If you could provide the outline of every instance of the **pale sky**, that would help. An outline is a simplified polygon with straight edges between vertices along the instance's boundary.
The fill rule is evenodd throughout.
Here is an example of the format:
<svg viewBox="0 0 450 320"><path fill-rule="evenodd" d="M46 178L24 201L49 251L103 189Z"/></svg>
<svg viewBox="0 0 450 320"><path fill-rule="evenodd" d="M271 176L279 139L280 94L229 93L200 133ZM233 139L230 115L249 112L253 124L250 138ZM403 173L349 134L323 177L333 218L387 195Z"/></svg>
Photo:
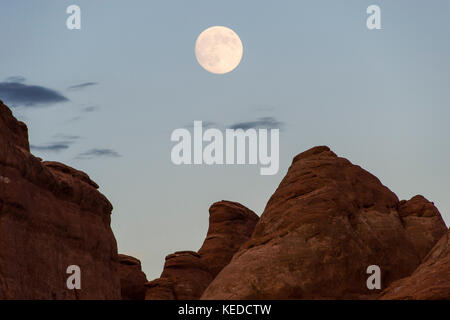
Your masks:
<svg viewBox="0 0 450 320"><path fill-rule="evenodd" d="M166 255L178 250L199 250L207 231L209 205L222 199L236 201L261 214L267 201L278 185L295 155L316 145L329 145L333 151L374 174L403 200L420 193L436 204L446 221L450 225L450 89L450 4L448 0L420 1L405 0L389 1L342 0L278 1L133 1L103 0L51 1L1 0L0 5L0 98L12 108L15 116L27 123L34 154L48 160L60 161L87 172L113 204L112 225L120 252L140 258L149 281L159 276ZM274 176L259 176L259 166L174 166L170 159L171 147L170 134L174 129L192 126L194 120L201 120L219 128L232 127L239 123L275 123L283 128L280 134L280 171ZM233 72L223 75L214 75L201 68L194 57L195 38L205 29L214 25L227 26L238 34L243 43L244 53L241 63ZM67 5L78 4L82 11L82 30L68 30L65 26ZM380 5L382 12L382 30L368 30L366 8L372 4ZM11 92L11 82L17 91Z"/></svg>

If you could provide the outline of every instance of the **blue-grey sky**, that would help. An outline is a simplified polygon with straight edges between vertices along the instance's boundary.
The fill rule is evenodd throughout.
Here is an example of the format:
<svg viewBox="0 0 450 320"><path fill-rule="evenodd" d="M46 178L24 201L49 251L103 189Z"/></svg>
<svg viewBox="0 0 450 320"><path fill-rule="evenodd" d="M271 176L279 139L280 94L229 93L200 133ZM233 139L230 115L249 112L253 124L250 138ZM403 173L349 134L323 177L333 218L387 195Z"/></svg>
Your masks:
<svg viewBox="0 0 450 320"><path fill-rule="evenodd" d="M178 250L197 250L204 240L208 225L208 208L212 203L223 199L241 202L259 214L285 174L294 155L316 145L328 145L336 152L373 173L403 200L420 193L435 203L450 225L450 38L450 4L449 0L419 1L406 0L388 1L375 0L243 1L146 1L102 0L52 1L2 0L0 4L0 98L11 106L15 115L27 123L34 154L48 160L60 161L87 172L113 204L112 226L118 242L119 251L140 258L149 279L159 277L166 255ZM171 147L170 135L173 129L192 126L194 120L202 120L223 128L266 119L284 125L280 135L280 172L274 176L259 176L259 166L174 166L170 159ZM239 67L228 75L212 75L199 66L194 55L195 40L204 29L215 25L228 26L239 35L244 46L244 57ZM368 30L366 8L372 4L380 5L382 12L382 30ZM81 30L68 30L66 8L72 4L80 5L82 12Z"/></svg>

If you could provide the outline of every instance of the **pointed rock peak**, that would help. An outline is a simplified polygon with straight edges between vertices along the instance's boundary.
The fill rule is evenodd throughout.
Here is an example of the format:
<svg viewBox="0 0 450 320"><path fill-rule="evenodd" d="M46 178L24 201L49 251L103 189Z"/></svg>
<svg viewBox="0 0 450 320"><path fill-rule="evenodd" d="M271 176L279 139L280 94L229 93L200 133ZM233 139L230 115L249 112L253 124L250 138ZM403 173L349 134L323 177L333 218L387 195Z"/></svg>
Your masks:
<svg viewBox="0 0 450 320"><path fill-rule="evenodd" d="M327 146L317 146L310 149L299 154L295 157L294 156L293 162L295 162L302 159L312 158L325 157L337 157L337 155Z"/></svg>

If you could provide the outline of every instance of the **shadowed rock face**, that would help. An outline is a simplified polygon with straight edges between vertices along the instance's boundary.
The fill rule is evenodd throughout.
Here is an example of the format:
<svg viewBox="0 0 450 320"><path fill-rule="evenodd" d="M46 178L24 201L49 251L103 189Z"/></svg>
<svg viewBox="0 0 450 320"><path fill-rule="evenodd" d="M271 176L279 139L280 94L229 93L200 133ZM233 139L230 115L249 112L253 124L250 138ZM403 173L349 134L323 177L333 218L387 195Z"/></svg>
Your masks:
<svg viewBox="0 0 450 320"><path fill-rule="evenodd" d="M7 141L24 150L29 151L28 132L27 126L22 122L16 120L12 114L11 110L0 101L0 137L4 140L4 144Z"/></svg>
<svg viewBox="0 0 450 320"><path fill-rule="evenodd" d="M440 239L443 234L446 230L445 225L437 208L430 202L420 195L414 197L408 201L402 200L398 207L399 214L408 238L421 258L425 257L429 252L431 247L436 243L436 239Z"/></svg>
<svg viewBox="0 0 450 320"><path fill-rule="evenodd" d="M119 254L119 265L118 270L120 279L121 287L121 292L122 300L145 300L145 290L146 292L145 284L147 281L146 276L144 272L142 272L141 264L140 260L130 256L122 254Z"/></svg>
<svg viewBox="0 0 450 320"><path fill-rule="evenodd" d="M118 260L116 242L110 226L111 203L97 190L98 186L84 173L56 162L42 162L30 153L26 126L14 118L8 108L0 101L0 299L120 299L120 285L117 269ZM68 265L78 265L81 269L81 290L68 290L65 282L69 276L66 272Z"/></svg>
<svg viewBox="0 0 450 320"><path fill-rule="evenodd" d="M174 289L174 284L171 279L165 278L158 278L146 284L146 295L145 300L176 300Z"/></svg>
<svg viewBox="0 0 450 320"><path fill-rule="evenodd" d="M377 265L381 267L383 286L412 273L426 254L446 231L445 225L437 209L423 197L416 197L408 201L399 202L397 197L373 175L343 158L339 158L327 147L316 147L296 156L286 176L269 201L251 237L234 256L232 260L217 276L202 295L202 299L332 299L375 298L379 293L367 289L366 282L367 278L366 269L369 265Z"/></svg>
<svg viewBox="0 0 450 320"><path fill-rule="evenodd" d="M450 300L450 229L434 247L424 260L424 261L415 271L411 276L392 283L382 294L380 299L390 300L397 299L432 300Z"/></svg>
<svg viewBox="0 0 450 320"><path fill-rule="evenodd" d="M162 274L160 278L147 284L147 290L146 299L150 299L157 300L164 299L187 300L198 299L202 293L213 279L213 277L198 253L191 251L179 251L167 256ZM159 294L163 294L162 298ZM167 278L167 281L162 280Z"/></svg>
<svg viewBox="0 0 450 320"><path fill-rule="evenodd" d="M220 271L231 259L234 254L240 247L243 243L249 239L258 220L258 216L250 210L243 206L237 203L226 201L222 201L212 205L210 209L209 230L206 238L199 252L187 251L177 252L166 257L165 266L160 278L148 283L147 290L146 299L198 299L209 284Z"/></svg>
<svg viewBox="0 0 450 320"><path fill-rule="evenodd" d="M231 259L238 250L242 244L246 242L250 237L259 218L254 212L237 203L226 201L222 201L214 204L210 207L209 228L206 238L202 246L198 252L211 275L215 277Z"/></svg>

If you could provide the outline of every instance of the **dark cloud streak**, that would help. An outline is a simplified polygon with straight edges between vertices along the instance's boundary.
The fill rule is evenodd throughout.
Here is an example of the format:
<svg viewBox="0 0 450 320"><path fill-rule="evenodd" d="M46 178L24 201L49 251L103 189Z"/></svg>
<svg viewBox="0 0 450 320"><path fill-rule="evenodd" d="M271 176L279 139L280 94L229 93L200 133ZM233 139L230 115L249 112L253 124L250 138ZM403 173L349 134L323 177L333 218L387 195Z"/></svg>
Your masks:
<svg viewBox="0 0 450 320"><path fill-rule="evenodd" d="M111 149L103 149L95 148L87 151L78 155L75 159L90 159L102 157L117 158L122 156L117 152Z"/></svg>
<svg viewBox="0 0 450 320"><path fill-rule="evenodd" d="M74 143L82 137L74 135L56 134L54 137L61 140L55 142L51 142L44 145L29 145L32 150L43 152L60 152L64 150L66 150Z"/></svg>
<svg viewBox="0 0 450 320"><path fill-rule="evenodd" d="M58 143L56 143L45 145L30 145L30 147L32 150L44 152L60 152L69 148L70 143L62 142Z"/></svg>
<svg viewBox="0 0 450 320"><path fill-rule="evenodd" d="M61 134L55 134L54 136L55 138L67 140L72 141L79 140L81 137L77 135L71 135L63 134L59 133Z"/></svg>
<svg viewBox="0 0 450 320"><path fill-rule="evenodd" d="M96 106L90 106L88 107L83 108L83 111L88 113L97 111L100 108Z"/></svg>
<svg viewBox="0 0 450 320"><path fill-rule="evenodd" d="M274 117L262 117L255 121L243 122L233 124L229 127L232 129L241 129L246 130L252 128L258 128L277 129L281 129L284 125L284 123L276 120Z"/></svg>
<svg viewBox="0 0 450 320"><path fill-rule="evenodd" d="M52 89L47 88L42 86L32 85L28 85L17 81L15 82L0 82L0 98L12 106L22 106L29 107L41 105L48 105L58 103L62 103L70 100L58 92Z"/></svg>
<svg viewBox="0 0 450 320"><path fill-rule="evenodd" d="M71 86L66 89L70 90L80 90L88 87L97 85L99 83L95 82L87 82L83 83Z"/></svg>

